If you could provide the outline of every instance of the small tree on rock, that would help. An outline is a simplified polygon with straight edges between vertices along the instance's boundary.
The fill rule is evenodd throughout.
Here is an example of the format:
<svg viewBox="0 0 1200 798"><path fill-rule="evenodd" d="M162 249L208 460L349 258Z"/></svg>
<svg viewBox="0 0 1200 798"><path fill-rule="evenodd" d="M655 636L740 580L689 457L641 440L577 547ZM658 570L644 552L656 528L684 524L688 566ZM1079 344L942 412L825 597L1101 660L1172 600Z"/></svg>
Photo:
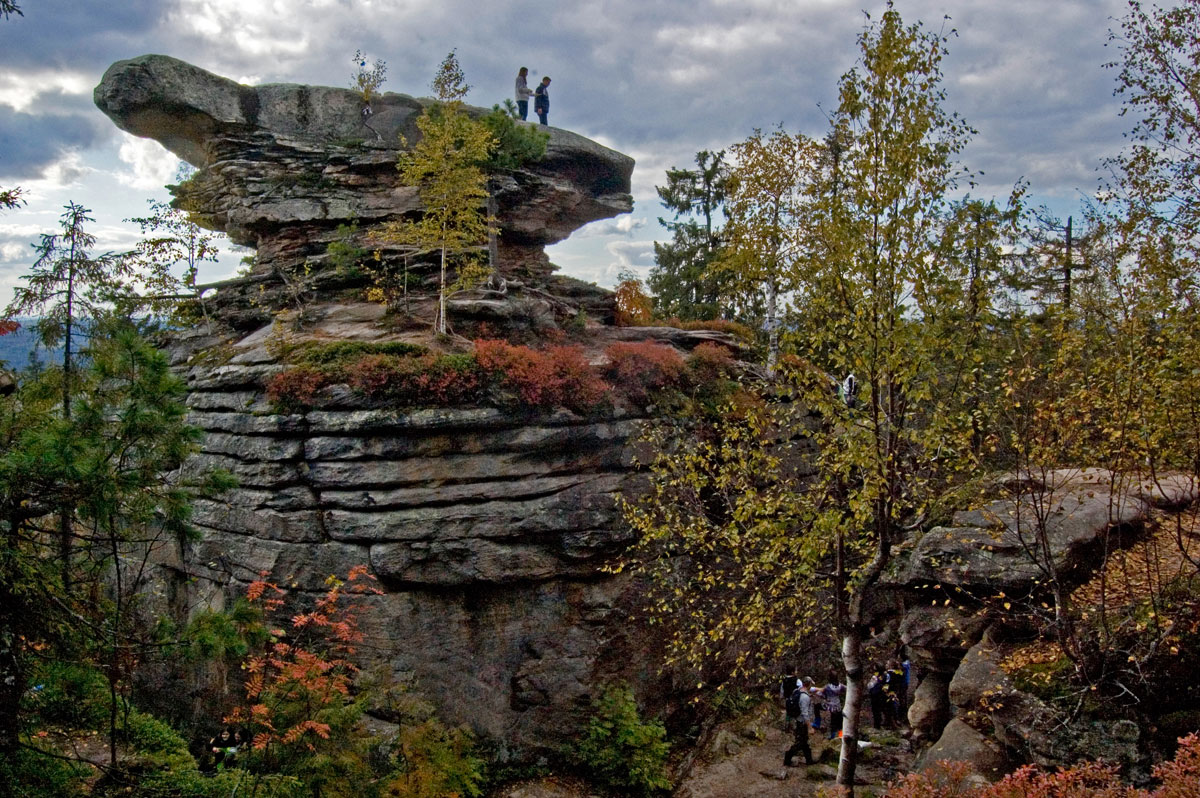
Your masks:
<svg viewBox="0 0 1200 798"><path fill-rule="evenodd" d="M384 234L389 241L414 248L417 254L438 252L440 264L438 308L435 326L439 333L447 333L446 302L449 296L483 279L487 272L479 257L494 221L485 211L488 194L484 165L497 141L487 127L469 115L461 101L469 89L452 50L443 62L432 84L439 102L429 107L416 123L422 136L411 149L400 157L398 166L404 183L417 188L424 209L417 220L403 220L389 225ZM448 283L450 269L456 266L456 280Z"/></svg>

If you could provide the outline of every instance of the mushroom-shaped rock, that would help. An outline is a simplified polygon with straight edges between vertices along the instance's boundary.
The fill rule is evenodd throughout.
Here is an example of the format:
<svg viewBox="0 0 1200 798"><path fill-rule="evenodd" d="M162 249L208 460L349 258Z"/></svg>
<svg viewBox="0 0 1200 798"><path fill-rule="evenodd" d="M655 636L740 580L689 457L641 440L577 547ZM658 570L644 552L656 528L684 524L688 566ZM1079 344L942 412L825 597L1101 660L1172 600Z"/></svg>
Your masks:
<svg viewBox="0 0 1200 798"><path fill-rule="evenodd" d="M408 143L420 139L416 120L433 101L390 92L372 98L368 115L361 95L349 89L291 84L242 85L165 55L145 55L113 64L94 91L95 104L124 131L156 140L200 170L183 186L175 188L176 201L206 226L228 233L236 243L259 248L255 273L310 274L328 267L326 251L330 242L350 234L353 244L380 253L385 263L403 257L377 235L382 225L420 212L416 188L402 185L395 162ZM489 188L499 219L498 268L504 273L545 278L551 269L543 249L590 222L631 211L632 159L575 133L555 128L537 128L549 134L546 152L540 160L491 174ZM473 116L485 113L484 109L467 107Z"/></svg>

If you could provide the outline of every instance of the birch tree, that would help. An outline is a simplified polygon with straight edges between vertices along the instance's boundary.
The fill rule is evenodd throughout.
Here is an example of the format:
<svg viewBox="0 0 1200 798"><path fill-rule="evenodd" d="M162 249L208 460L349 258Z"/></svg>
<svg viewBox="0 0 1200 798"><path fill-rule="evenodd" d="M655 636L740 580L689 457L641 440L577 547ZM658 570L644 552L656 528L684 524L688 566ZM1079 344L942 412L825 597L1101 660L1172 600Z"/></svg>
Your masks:
<svg viewBox="0 0 1200 798"><path fill-rule="evenodd" d="M972 476L975 465L970 409L960 399L945 367L955 357L970 363L978 345L977 329L934 323L954 296L980 310L989 300L981 283L964 291L960 272L940 269L937 254L949 192L955 187L956 157L971 130L944 108L940 66L946 37L904 22L891 6L859 36L860 64L841 78L833 134L821 144L780 133L765 139L758 133L737 149L739 166L755 166L733 181L727 239L764 282L767 301L788 287L806 311L791 343L801 360L778 373L762 402L743 401L700 430L658 427L649 491L643 500L626 506L626 517L641 537L630 564L653 583L652 613L677 631L671 639L675 661L746 676L821 629L838 636L848 687L838 783L853 792L866 674L864 647L870 634L869 610L896 547L952 489ZM836 395L832 382L855 373L862 393L856 402ZM823 614L812 609L828 603L833 612Z"/></svg>
<svg viewBox="0 0 1200 798"><path fill-rule="evenodd" d="M766 136L758 129L747 139L734 145L730 150L736 164L732 167L726 187L724 240L726 244L717 259L714 270L725 275L727 288L734 293L742 317L759 317L767 339L767 367L769 372L774 369L779 353L779 322L784 294L796 287L796 270L804 255L807 226L805 218L813 180L816 174L819 149L815 142L801 135L792 135L780 128Z"/></svg>

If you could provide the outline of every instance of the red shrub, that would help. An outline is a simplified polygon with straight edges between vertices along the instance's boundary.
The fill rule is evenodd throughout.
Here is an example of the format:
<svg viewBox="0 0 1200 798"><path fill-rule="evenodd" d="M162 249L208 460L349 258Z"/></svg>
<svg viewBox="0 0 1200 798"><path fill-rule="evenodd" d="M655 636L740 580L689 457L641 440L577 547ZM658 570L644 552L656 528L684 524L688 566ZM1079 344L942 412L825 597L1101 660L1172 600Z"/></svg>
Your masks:
<svg viewBox="0 0 1200 798"><path fill-rule="evenodd" d="M729 379L735 370L735 362L728 348L712 342L706 342L697 346L687 358L687 364L690 374L690 378L694 385L701 386L711 385L720 380Z"/></svg>
<svg viewBox="0 0 1200 798"><path fill-rule="evenodd" d="M1200 792L1200 734L1194 733L1179 739L1179 747L1173 761L1165 762L1155 766L1153 776L1161 782L1161 786L1151 794L1151 798L1195 798Z"/></svg>
<svg viewBox="0 0 1200 798"><path fill-rule="evenodd" d="M268 399L280 408L291 411L302 410L312 406L318 393L328 384L328 378L324 373L316 369L301 367L277 373L268 380L266 388Z"/></svg>
<svg viewBox="0 0 1200 798"><path fill-rule="evenodd" d="M571 346L556 346L549 349L544 353L550 362L550 370L558 386L559 396L556 403L562 406L578 412L587 412L603 404L611 397L612 387L602 379L590 365L579 347Z"/></svg>
<svg viewBox="0 0 1200 798"><path fill-rule="evenodd" d="M614 343L605 350L609 361L606 373L610 381L627 395L632 402L645 405L653 394L664 389L678 387L685 371L683 359L672 347L648 342L632 343Z"/></svg>
<svg viewBox="0 0 1200 798"><path fill-rule="evenodd" d="M1058 772L1043 772L1032 766L1023 767L995 784L984 786L969 786L970 767L964 763L938 762L928 771L906 775L890 786L886 794L887 798L1196 798L1200 791L1200 736L1192 734L1182 739L1174 760L1155 765L1153 777L1161 783L1157 789L1145 791L1122 784L1117 767L1094 762L1086 762Z"/></svg>
<svg viewBox="0 0 1200 798"><path fill-rule="evenodd" d="M402 359L393 356L376 354L362 357L345 367L345 377L348 384L355 389L371 396L380 395L387 391L395 381Z"/></svg>
<svg viewBox="0 0 1200 798"><path fill-rule="evenodd" d="M581 412L589 410L601 404L609 395L610 387L597 376L578 347L568 346L557 346L541 351L496 340L476 340L475 358L481 369L492 374L502 387L513 392L523 404L533 407L548 407L561 406Z"/></svg>
<svg viewBox="0 0 1200 798"><path fill-rule="evenodd" d="M483 386L483 375L471 355L452 355L434 356L430 355L421 359L422 370L413 377L413 388L418 397L426 397L443 406L462 404L478 400Z"/></svg>

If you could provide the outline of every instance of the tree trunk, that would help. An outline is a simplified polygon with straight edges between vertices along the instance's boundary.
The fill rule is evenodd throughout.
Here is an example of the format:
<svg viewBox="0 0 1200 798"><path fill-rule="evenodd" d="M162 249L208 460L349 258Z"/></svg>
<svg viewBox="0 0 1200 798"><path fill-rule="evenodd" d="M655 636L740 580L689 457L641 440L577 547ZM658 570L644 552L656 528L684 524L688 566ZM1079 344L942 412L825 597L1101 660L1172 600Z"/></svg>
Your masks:
<svg viewBox="0 0 1200 798"><path fill-rule="evenodd" d="M768 328L768 339L767 370L768 376L773 376L778 357L779 339L777 320L777 291L774 279L769 279L767 287L766 323Z"/></svg>
<svg viewBox="0 0 1200 798"><path fill-rule="evenodd" d="M866 671L862 656L862 633L856 624L847 628L843 636L842 657L847 680L847 691L843 712L844 716L842 742L836 783L847 789L847 795L852 797L854 793L854 781L858 758L858 727L861 715L863 699L866 694Z"/></svg>
<svg viewBox="0 0 1200 798"><path fill-rule="evenodd" d="M440 334L446 334L446 252L444 244L441 250L441 264L438 319L437 329Z"/></svg>
<svg viewBox="0 0 1200 798"><path fill-rule="evenodd" d="M498 245L498 236L494 221L498 215L498 204L493 193L492 181L489 179L486 209L488 219L487 223L489 266L493 273L498 272L499 268Z"/></svg>
<svg viewBox="0 0 1200 798"><path fill-rule="evenodd" d="M17 749L19 742L19 707L20 699L26 687L25 675L20 663L20 640L14 621L6 611L0 614L0 758Z"/></svg>

